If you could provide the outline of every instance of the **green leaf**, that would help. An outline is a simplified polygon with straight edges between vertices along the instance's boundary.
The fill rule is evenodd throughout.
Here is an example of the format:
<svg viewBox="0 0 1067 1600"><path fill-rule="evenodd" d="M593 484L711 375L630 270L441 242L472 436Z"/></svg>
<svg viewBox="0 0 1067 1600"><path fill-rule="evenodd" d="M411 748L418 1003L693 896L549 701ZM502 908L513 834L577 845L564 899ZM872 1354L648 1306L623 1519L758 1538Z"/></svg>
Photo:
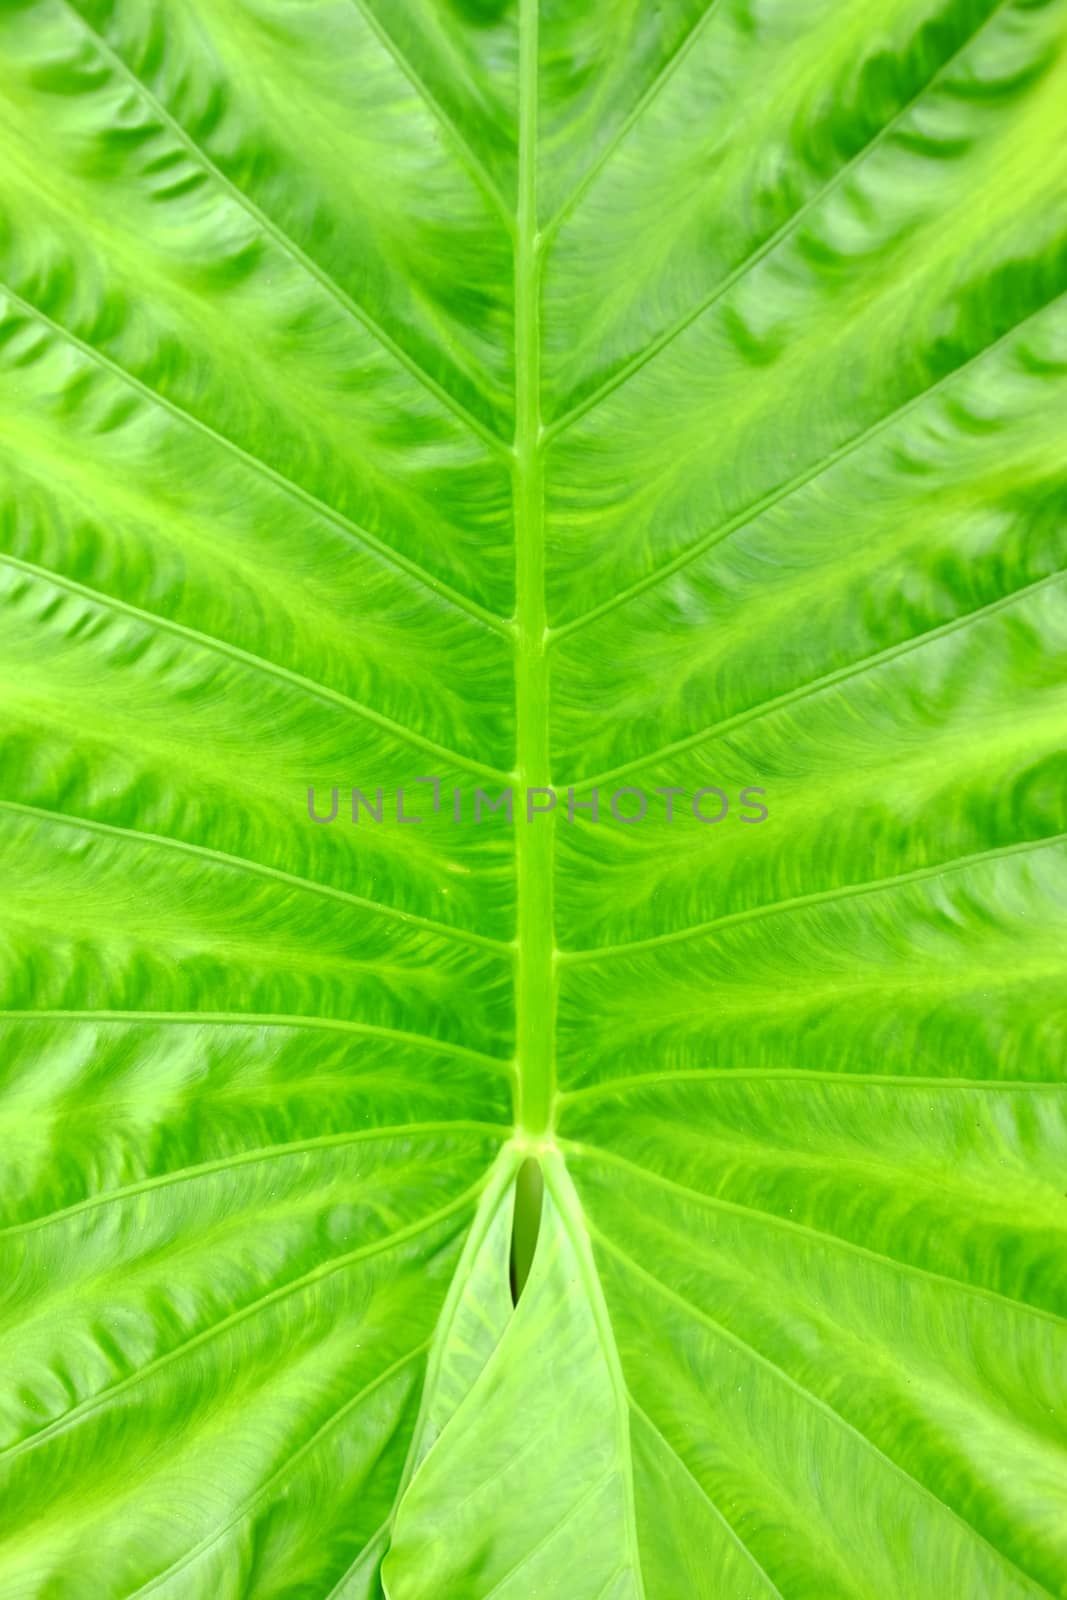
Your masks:
<svg viewBox="0 0 1067 1600"><path fill-rule="evenodd" d="M1066 0L10 0L0 8L0 863L0 1598L10 1600L1005 1600L1067 1595L1067 757L1067 284ZM515 819L474 806L513 790Z"/></svg>

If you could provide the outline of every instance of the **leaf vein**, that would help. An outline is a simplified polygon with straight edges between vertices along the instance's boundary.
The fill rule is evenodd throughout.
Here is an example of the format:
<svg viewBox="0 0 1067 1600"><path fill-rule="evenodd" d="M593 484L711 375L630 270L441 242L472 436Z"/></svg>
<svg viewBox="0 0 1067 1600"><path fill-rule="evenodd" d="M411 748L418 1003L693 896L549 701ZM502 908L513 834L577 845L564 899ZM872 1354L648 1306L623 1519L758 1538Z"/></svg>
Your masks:
<svg viewBox="0 0 1067 1600"><path fill-rule="evenodd" d="M670 345L795 229L802 219L856 169L922 98L939 78L973 42L978 35L1010 0L997 0L992 8L915 93L847 162L790 217L741 262L706 296L583 400L551 424L546 431L548 438L556 437L609 396Z"/></svg>
<svg viewBox="0 0 1067 1600"><path fill-rule="evenodd" d="M203 633L180 621L166 617L88 586L66 576L1 551L0 562L31 577L66 589L97 605L126 614L148 627L163 630L208 651L228 657L252 671L275 678L311 697L339 707L441 760L497 782L509 782L510 775L447 748L339 691L214 635Z"/></svg>
<svg viewBox="0 0 1067 1600"><path fill-rule="evenodd" d="M238 1167L262 1164L318 1150L342 1149L352 1145L398 1137L429 1135L445 1132L481 1133L503 1138L509 1130L501 1124L458 1119L352 1130L341 1133L320 1135L276 1145L237 1152L212 1161L165 1172L113 1190L96 1193L70 1205L0 1229L0 1237L24 1234L111 1204L119 1204L131 1198L175 1185L229 1172Z"/></svg>
<svg viewBox="0 0 1067 1600"><path fill-rule="evenodd" d="M546 244L559 230L563 223L571 214L649 106L657 98L694 47L721 1L708 0L703 11L673 51L604 148L542 231L542 236Z"/></svg>
<svg viewBox="0 0 1067 1600"><path fill-rule="evenodd" d="M662 1442L672 1457L676 1460L738 1549L758 1573L778 1600L785 1600L780 1591L748 1545L744 1542L732 1524L713 1499L686 1461L645 1409L638 1403L631 1390L627 1387L628 1401L633 1411Z"/></svg>
<svg viewBox="0 0 1067 1600"><path fill-rule="evenodd" d="M998 1549L978 1528L878 1445L874 1440L828 1403L796 1379L782 1367L641 1265L618 1245L590 1225L590 1229L604 1247L629 1271L640 1278L696 1320L703 1323L748 1359L765 1368L806 1402L853 1437L875 1457L885 1463L895 1474L946 1513L973 1537L1032 1586L1034 1592L1055 1600L1054 1596L1003 1551Z"/></svg>
<svg viewBox="0 0 1067 1600"><path fill-rule="evenodd" d="M941 392L963 373L1004 345L1025 327L1067 296L1067 290L1058 290L1045 301L954 367L861 430L832 451L746 506L667 562L656 568L590 610L550 630L550 645L612 612L692 563L716 545L747 526L837 465L932 396Z"/></svg>
<svg viewBox="0 0 1067 1600"><path fill-rule="evenodd" d="M241 1026L347 1032L359 1036L387 1039L454 1056L502 1072L514 1074L514 1062L432 1036L347 1019L253 1012L187 1012L152 1010L84 1009L45 1008L0 1010L0 1022L67 1021L82 1025L112 1022L135 1025Z"/></svg>
<svg viewBox="0 0 1067 1600"><path fill-rule="evenodd" d="M99 348L80 337L6 283L0 282L0 292L19 308L146 399L244 463L252 473L265 479L282 493L310 509L354 543L376 554L381 560L412 579L426 592L509 639L514 635L511 623L434 575L244 447L180 404L153 388Z"/></svg>
<svg viewBox="0 0 1067 1600"><path fill-rule="evenodd" d="M297 890L337 901L435 935L504 954L512 954L513 946L508 942L391 906L257 861L170 836L151 832L127 825L116 825L23 802L0 799L0 810L101 834L119 841L142 843L173 849L231 870L276 881Z"/></svg>
<svg viewBox="0 0 1067 1600"><path fill-rule="evenodd" d="M267 1306L280 1302L312 1284L323 1280L362 1260L370 1258L431 1230L438 1222L470 1205L484 1183L484 1178L454 1200L420 1220L368 1245L326 1261L244 1306L174 1347L120 1381L96 1393L35 1433L0 1452L0 1456L12 1457L29 1451L77 1425L87 1416L109 1405L118 1394L127 1392L168 1365L214 1339Z"/></svg>
<svg viewBox="0 0 1067 1600"><path fill-rule="evenodd" d="M471 176L475 178L495 207L509 232L514 232L514 218L491 174L452 118L365 0L352 0L352 4L381 46L448 134Z"/></svg>
<svg viewBox="0 0 1067 1600"><path fill-rule="evenodd" d="M173 135L250 217L306 272L405 369L450 412L498 454L508 454L507 442L473 413L409 354L362 305L355 301L315 259L308 255L296 241L224 172L147 85L89 21L72 0L62 0L70 13L77 19L100 56L136 90Z"/></svg>
<svg viewBox="0 0 1067 1600"><path fill-rule="evenodd" d="M589 1245L590 1226L564 1166L546 1163L544 1170L545 1185L555 1201L563 1228L569 1237L594 1321L609 1380L619 1408L622 1434L620 1443L624 1459L624 1499L627 1539L630 1548L635 1584L635 1600L646 1600L643 1572L638 1535L626 1385L609 1311Z"/></svg>
<svg viewBox="0 0 1067 1600"><path fill-rule="evenodd" d="M658 1172L617 1152L562 1138L560 1144L582 1158L620 1167L643 1180L711 1209L721 1210L770 1227L810 1238L818 1244L862 1257L905 1277L914 1276L927 1279L955 1293L989 1301L1012 1312L1060 1327L1067 1327L1067 1319L1054 1312L995 1290L887 1254L825 1230L787 1218L754 1206L708 1194Z"/></svg>
<svg viewBox="0 0 1067 1600"><path fill-rule="evenodd" d="M611 1481L612 1474L608 1472L596 1479L571 1503L542 1536L527 1550L519 1558L490 1589L480 1596L478 1600L494 1600L516 1574L522 1570L532 1559L555 1540L559 1535L600 1491Z"/></svg>
<svg viewBox="0 0 1067 1600"><path fill-rule="evenodd" d="M988 847L970 854L874 880L818 891L741 911L668 933L607 946L559 952L560 963L574 964L620 956L697 939L722 928L751 922L770 916L818 905L831 904L936 878L951 872L961 871L986 860L1008 858L1067 843L1067 832L1061 832L1036 840L1018 841L1008 845Z"/></svg>
<svg viewBox="0 0 1067 1600"><path fill-rule="evenodd" d="M391 1378L425 1353L430 1342L428 1338L385 1369L332 1413L296 1451L252 1494L241 1501L235 1513L213 1533L128 1596L125 1600L134 1600L157 1589L159 1585L189 1566L213 1548L257 1505L281 1482L290 1475L301 1459L310 1453L318 1443L366 1399ZM368 1548L377 1535L377 1531L368 1542Z"/></svg>

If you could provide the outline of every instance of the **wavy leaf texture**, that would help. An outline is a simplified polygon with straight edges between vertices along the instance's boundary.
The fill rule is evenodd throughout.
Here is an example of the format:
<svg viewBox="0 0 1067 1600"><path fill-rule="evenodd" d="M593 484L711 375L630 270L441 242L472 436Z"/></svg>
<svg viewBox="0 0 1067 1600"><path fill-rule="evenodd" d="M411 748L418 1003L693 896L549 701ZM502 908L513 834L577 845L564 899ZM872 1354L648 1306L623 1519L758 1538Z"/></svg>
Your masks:
<svg viewBox="0 0 1067 1600"><path fill-rule="evenodd" d="M1067 1600L1067 215L1067 4L1058 0L8 0L0 9L0 864L0 1598L42 1600ZM517 1303L508 1277L516 1190L533 1161L544 1183L534 1262ZM556 810L525 818L526 789L556 790ZM516 819L472 808L512 788Z"/></svg>

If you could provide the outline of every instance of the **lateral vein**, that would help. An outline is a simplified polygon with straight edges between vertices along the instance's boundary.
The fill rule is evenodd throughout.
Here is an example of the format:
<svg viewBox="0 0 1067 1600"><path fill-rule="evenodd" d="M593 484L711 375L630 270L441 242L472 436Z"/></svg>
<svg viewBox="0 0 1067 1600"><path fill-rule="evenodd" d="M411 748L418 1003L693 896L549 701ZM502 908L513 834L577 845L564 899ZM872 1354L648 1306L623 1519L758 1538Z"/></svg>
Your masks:
<svg viewBox="0 0 1067 1600"><path fill-rule="evenodd" d="M628 1392L609 1311L590 1245L591 1225L586 1217L564 1163L558 1159L544 1163L545 1188L551 1192L577 1261L617 1409L619 1422L627 1540L630 1550L636 1600L646 1600L645 1586L637 1524Z"/></svg>
<svg viewBox="0 0 1067 1600"><path fill-rule="evenodd" d="M340 1149L356 1144L409 1136L432 1135L453 1130L470 1133L482 1133L504 1139L508 1131L503 1125L464 1120L404 1124L352 1130L341 1133L313 1136L306 1139L242 1151L204 1163L168 1171L110 1191L98 1191L78 1202L0 1229L0 1236L25 1234L84 1213L143 1194L231 1171L244 1166L264 1164L317 1150Z"/></svg>
<svg viewBox="0 0 1067 1600"><path fill-rule="evenodd" d="M180 1359L270 1305L274 1304L363 1260L385 1252L429 1231L440 1221L472 1205L485 1182L484 1178L452 1201L423 1218L372 1243L323 1262L294 1279L259 1297L179 1344L118 1382L94 1394L36 1432L0 1451L0 1457L12 1457L32 1450L56 1435L68 1431L87 1416L109 1405L117 1394L125 1393L172 1362Z"/></svg>
<svg viewBox="0 0 1067 1600"><path fill-rule="evenodd" d="M187 151L231 196L235 202L355 320L401 365L450 412L497 454L507 452L506 442L473 413L409 354L366 309L354 300L319 263L307 254L276 221L266 214L250 196L228 177L203 148L80 11L74 0L61 0L67 9L79 22L97 51L139 94Z"/></svg>
<svg viewBox="0 0 1067 1600"><path fill-rule="evenodd" d="M416 747L439 759L496 782L508 783L509 775L442 746L339 691L213 635L203 633L185 624L94 589L64 575L0 551L0 563L21 571L33 578L55 584L100 606L127 614L149 627L162 629L199 647L234 660L251 670L277 679L311 697L339 707L371 723L400 740Z"/></svg>
<svg viewBox="0 0 1067 1600"><path fill-rule="evenodd" d="M115 1024L207 1027L226 1026L349 1033L361 1037L385 1039L446 1055L513 1076L515 1071L514 1062L445 1039L351 1019L261 1012L187 1012L152 1009L127 1010L115 1009L24 1008L0 1010L0 1026L5 1022L67 1021L75 1025Z"/></svg>
<svg viewBox="0 0 1067 1600"><path fill-rule="evenodd" d="M605 601L551 631L550 645L612 612L692 563L720 542L747 526L837 465L932 396L941 392L962 374L1005 344L1027 326L1067 296L1067 290L1060 290L939 378L924 387L817 461L742 508L732 517L683 550L669 562L655 568Z"/></svg>
<svg viewBox="0 0 1067 1600"><path fill-rule="evenodd" d="M135 1600L152 1592L214 1548L232 1528L244 1519L252 1508L260 1503L276 1486L287 1478L298 1464L325 1437L382 1385L424 1355L430 1342L427 1338L384 1369L330 1414L311 1436L264 1481L256 1491L241 1500L235 1512L221 1525L171 1564L128 1595L124 1600Z"/></svg>
<svg viewBox="0 0 1067 1600"><path fill-rule="evenodd" d="M171 836L154 833L126 825L117 825L24 802L0 799L0 810L30 817L37 817L74 829L83 829L117 839L174 849L234 871L243 872L273 880L300 891L335 900L433 934L508 955L513 947L506 942L360 896L256 861Z"/></svg>
<svg viewBox="0 0 1067 1600"><path fill-rule="evenodd" d="M545 227L544 234L546 241L554 237L564 222L571 214L649 106L659 95L692 50L721 0L709 0L700 16L667 59L599 155Z"/></svg>
<svg viewBox="0 0 1067 1600"><path fill-rule="evenodd" d="M1057 1326L1067 1327L1067 1319L1053 1312L997 1291L886 1254L843 1237L756 1207L709 1194L661 1174L617 1152L562 1138L559 1144L583 1158L621 1167L642 1180L704 1206L733 1214L754 1222L811 1238L823 1248L837 1249L863 1257L902 1275L926 1278L955 1292L991 1301L999 1307L1007 1307L1014 1314L1033 1317Z"/></svg>
<svg viewBox="0 0 1067 1600"><path fill-rule="evenodd" d="M684 752L790 706L816 696L827 689L895 661L927 645L964 630L973 624L1012 606L1019 601L1063 581L1067 574L1067 569L1059 569L975 609L807 682L674 742L574 786L576 792L582 792L599 784L608 782Z"/></svg>
<svg viewBox="0 0 1067 1600"><path fill-rule="evenodd" d="M353 5L382 47L449 136L462 160L494 206L510 232L514 230L515 220L491 174L450 115L378 18L366 0L352 0Z"/></svg>
<svg viewBox="0 0 1067 1600"><path fill-rule="evenodd" d="M786 1370L649 1271L619 1246L590 1224L590 1230L600 1242L624 1267L698 1322L702 1323L749 1360L764 1368L811 1406L848 1433L867 1451L949 1516L1009 1568L1023 1578L1036 1594L1055 1600L1048 1590L994 1544L975 1526L836 1409L796 1379Z"/></svg>
<svg viewBox="0 0 1067 1600"><path fill-rule="evenodd" d="M0 281L0 293L92 361L184 425L193 428L219 448L238 459L257 476L271 483L281 493L303 504L350 539L417 582L429 594L487 626L507 639L513 634L509 622L433 574L281 472L190 411L152 387L107 354L67 328L8 284Z"/></svg>
<svg viewBox="0 0 1067 1600"><path fill-rule="evenodd" d="M897 112L860 147L837 172L776 230L751 252L712 290L647 346L628 360L608 379L548 427L547 438L554 439L620 387L671 344L758 264L768 254L881 143L967 48L1009 0L997 0L991 10Z"/></svg>
<svg viewBox="0 0 1067 1600"><path fill-rule="evenodd" d="M722 928L742 924L813 905L830 904L935 878L992 859L1008 858L1067 843L1067 832L1060 832L1037 840L1017 841L1007 845L988 847L966 855L877 879L837 887L762 905L668 933L612 945L560 952L558 959L564 964L570 965L630 954L700 938Z"/></svg>
<svg viewBox="0 0 1067 1600"><path fill-rule="evenodd" d="M631 1409L656 1437L660 1439L672 1457L676 1460L738 1549L767 1584L772 1594L780 1600L786 1600L749 1547L743 1540L676 1448L648 1413L636 1400L627 1385L627 1398Z"/></svg>

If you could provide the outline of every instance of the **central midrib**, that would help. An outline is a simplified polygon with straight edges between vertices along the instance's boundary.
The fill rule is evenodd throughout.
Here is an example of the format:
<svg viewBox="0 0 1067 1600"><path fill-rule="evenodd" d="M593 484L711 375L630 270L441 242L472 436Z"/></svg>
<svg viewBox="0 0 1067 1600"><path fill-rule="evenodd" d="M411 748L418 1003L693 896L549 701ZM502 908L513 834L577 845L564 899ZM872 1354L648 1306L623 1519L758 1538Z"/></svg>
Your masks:
<svg viewBox="0 0 1067 1600"><path fill-rule="evenodd" d="M554 944L552 890L554 818L550 815L527 816L527 791L550 785L543 506L543 444L540 399L540 247L537 207L538 0L519 0L519 107L518 196L514 278L516 355L515 510L516 566L516 706L518 791L515 821L517 890L516 1020L518 1080L517 1122L521 1131L540 1136L550 1127L554 1095Z"/></svg>

